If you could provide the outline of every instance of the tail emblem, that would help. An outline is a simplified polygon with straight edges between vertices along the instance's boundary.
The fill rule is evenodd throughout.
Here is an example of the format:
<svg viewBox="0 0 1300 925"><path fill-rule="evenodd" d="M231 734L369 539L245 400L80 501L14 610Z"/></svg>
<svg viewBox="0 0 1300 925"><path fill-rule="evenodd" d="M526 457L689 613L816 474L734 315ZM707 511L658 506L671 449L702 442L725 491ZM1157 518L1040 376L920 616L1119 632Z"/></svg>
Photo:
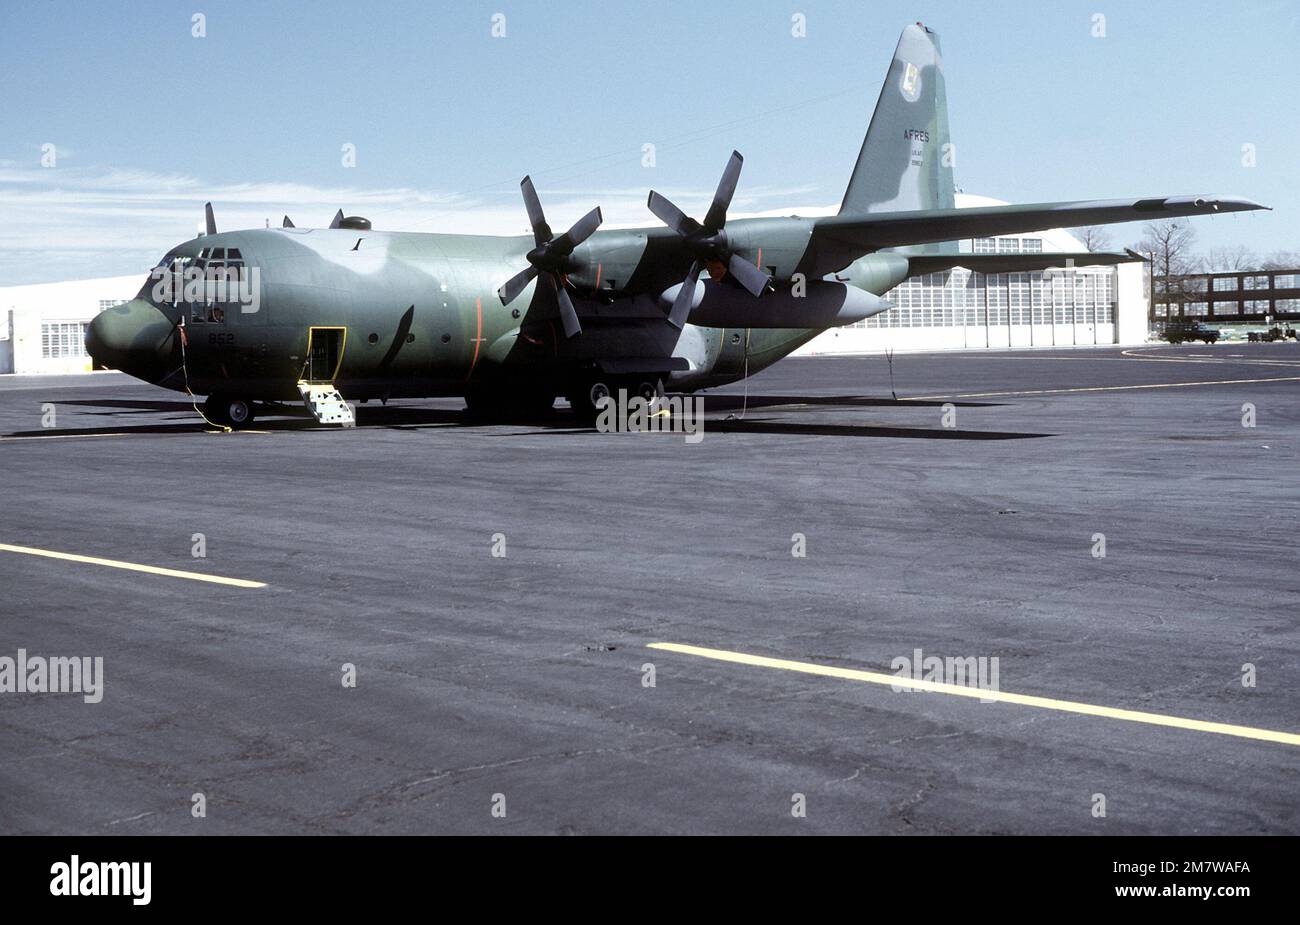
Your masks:
<svg viewBox="0 0 1300 925"><path fill-rule="evenodd" d="M920 70L913 64L906 62L901 87L902 95L910 102L915 102L920 96Z"/></svg>

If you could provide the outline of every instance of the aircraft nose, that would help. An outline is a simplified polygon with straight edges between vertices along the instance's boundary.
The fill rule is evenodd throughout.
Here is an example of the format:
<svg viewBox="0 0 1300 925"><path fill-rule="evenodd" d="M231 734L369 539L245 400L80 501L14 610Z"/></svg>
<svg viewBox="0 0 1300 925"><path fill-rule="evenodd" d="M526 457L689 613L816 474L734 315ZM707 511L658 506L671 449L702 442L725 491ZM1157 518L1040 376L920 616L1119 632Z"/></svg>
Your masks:
<svg viewBox="0 0 1300 925"><path fill-rule="evenodd" d="M174 347L172 322L160 311L144 299L136 299L100 312L89 325L86 336L86 350L98 364L124 372L153 383L169 372Z"/></svg>

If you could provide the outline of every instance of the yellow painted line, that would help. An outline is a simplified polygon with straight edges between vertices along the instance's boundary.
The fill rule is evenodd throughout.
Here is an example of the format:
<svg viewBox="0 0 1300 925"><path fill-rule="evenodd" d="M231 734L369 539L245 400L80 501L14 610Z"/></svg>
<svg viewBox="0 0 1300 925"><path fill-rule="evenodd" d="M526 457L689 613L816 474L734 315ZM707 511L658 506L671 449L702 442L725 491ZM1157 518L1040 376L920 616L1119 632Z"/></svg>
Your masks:
<svg viewBox="0 0 1300 925"><path fill-rule="evenodd" d="M1087 715L1300 746L1300 734L1104 706L1037 696L990 690L932 681L908 679L892 674L843 668L675 643L651 643L649 648L726 662L947 694L996 702L1001 702Z"/></svg>
<svg viewBox="0 0 1300 925"><path fill-rule="evenodd" d="M1128 390L1173 388L1231 384L1252 384L1274 382L1300 381L1300 376L1287 377L1226 380L1217 380L1097 387L1085 387L1016 391L985 392L979 393L959 393L946 395L910 396L902 400L937 400L947 398L1000 397L1011 396L1025 396L1070 393L1103 392Z"/></svg>
<svg viewBox="0 0 1300 925"><path fill-rule="evenodd" d="M28 435L20 436L10 435L0 436L0 440L7 441L14 441L66 439L131 436L130 432L115 432L113 433L72 434Z"/></svg>
<svg viewBox="0 0 1300 925"><path fill-rule="evenodd" d="M266 583L140 564L29 547L0 543L0 551L4 551L55 559L103 566L158 575L246 588L262 588L267 587Z"/></svg>
<svg viewBox="0 0 1300 925"><path fill-rule="evenodd" d="M17 441L96 438L109 437L156 437L183 436L191 432L184 432L178 431L165 433L149 432L123 432L72 434L29 435L0 435L0 441L6 442ZM269 435L275 432L259 430L233 430L229 432L205 429L201 432L208 434L222 434L227 433Z"/></svg>

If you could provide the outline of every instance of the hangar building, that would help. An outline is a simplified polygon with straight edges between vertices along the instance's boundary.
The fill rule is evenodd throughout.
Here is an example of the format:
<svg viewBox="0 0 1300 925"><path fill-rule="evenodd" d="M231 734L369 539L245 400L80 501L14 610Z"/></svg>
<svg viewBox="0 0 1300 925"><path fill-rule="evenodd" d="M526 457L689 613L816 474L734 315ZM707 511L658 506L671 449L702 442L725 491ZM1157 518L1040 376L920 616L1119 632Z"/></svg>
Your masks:
<svg viewBox="0 0 1300 925"><path fill-rule="evenodd" d="M127 276L0 288L0 373L39 374L79 373L91 370L92 362L84 347L85 328L100 310L133 298L140 290L146 275L142 273Z"/></svg>

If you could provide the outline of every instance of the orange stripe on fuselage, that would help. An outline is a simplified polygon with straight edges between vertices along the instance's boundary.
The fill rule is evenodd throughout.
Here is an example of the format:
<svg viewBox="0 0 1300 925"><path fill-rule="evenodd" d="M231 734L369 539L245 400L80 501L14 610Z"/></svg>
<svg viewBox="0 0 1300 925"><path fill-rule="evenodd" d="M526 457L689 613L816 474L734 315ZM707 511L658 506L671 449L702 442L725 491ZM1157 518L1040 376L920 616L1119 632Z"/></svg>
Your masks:
<svg viewBox="0 0 1300 925"><path fill-rule="evenodd" d="M477 359L482 338L482 316L481 297L476 299L476 305L477 327L476 336L474 340L474 352L469 370L466 376L466 381L470 378L476 365Z"/></svg>

